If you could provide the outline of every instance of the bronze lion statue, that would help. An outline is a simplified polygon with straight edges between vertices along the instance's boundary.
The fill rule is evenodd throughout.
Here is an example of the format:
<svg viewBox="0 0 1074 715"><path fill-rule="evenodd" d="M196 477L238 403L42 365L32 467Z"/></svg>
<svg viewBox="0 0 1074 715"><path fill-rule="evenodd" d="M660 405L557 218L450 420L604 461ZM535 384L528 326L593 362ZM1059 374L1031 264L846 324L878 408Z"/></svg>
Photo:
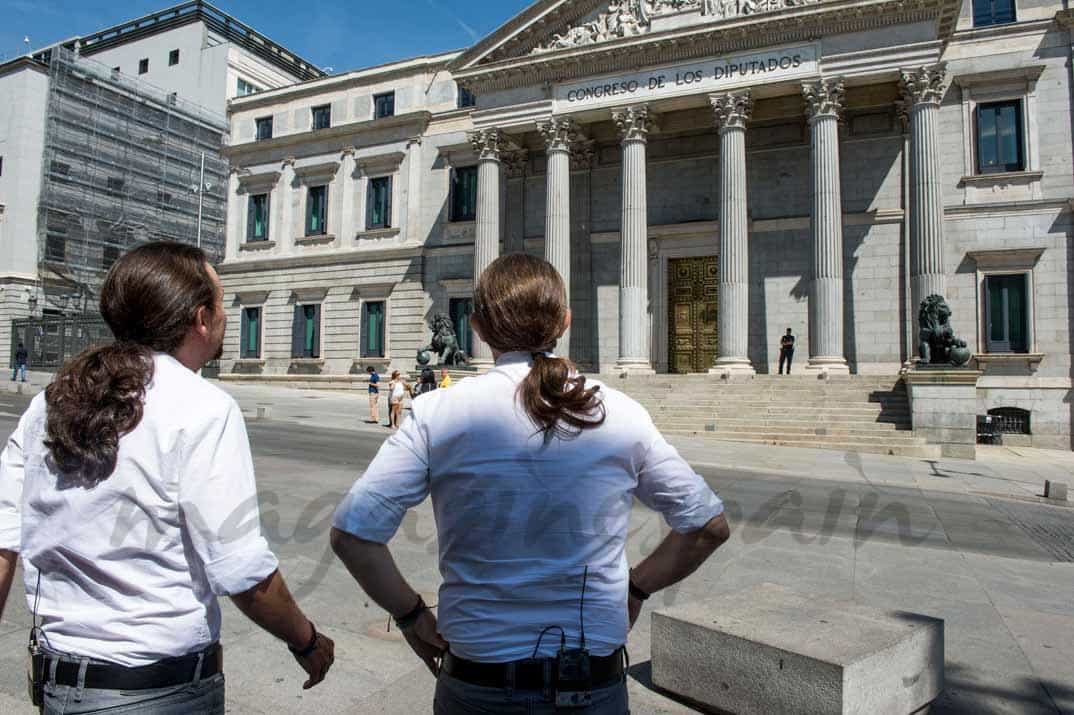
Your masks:
<svg viewBox="0 0 1074 715"><path fill-rule="evenodd" d="M434 353L440 356L440 365L447 366L456 366L466 364L467 356L460 348L452 322L448 316L442 313L437 313L430 319L430 326L433 332L431 344L418 350L417 358L418 364L424 366L429 364Z"/></svg>
<svg viewBox="0 0 1074 715"><path fill-rule="evenodd" d="M965 365L970 360L971 352L967 349L965 341L957 338L950 324L951 310L943 297L939 295L930 295L922 301L919 312L920 365L947 365L958 367Z"/></svg>

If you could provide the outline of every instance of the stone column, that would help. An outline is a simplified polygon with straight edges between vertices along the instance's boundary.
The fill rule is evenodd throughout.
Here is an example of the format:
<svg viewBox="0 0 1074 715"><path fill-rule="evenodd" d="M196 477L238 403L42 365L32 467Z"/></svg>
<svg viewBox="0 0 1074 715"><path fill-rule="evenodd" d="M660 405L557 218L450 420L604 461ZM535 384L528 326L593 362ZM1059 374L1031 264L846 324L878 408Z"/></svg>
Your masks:
<svg viewBox="0 0 1074 715"><path fill-rule="evenodd" d="M937 134L941 99L944 93L946 65L942 63L902 72L902 108L909 122L910 134L910 173L909 222L912 307L915 316L922 301L931 294L946 296L946 285L943 202L940 163L940 149Z"/></svg>
<svg viewBox="0 0 1074 715"><path fill-rule="evenodd" d="M805 370L850 374L844 351L844 293L843 238L838 125L844 97L844 85L841 79L824 79L802 85L811 132L812 199L811 228L813 243L813 281L810 302L810 324L809 328L810 356Z"/></svg>
<svg viewBox="0 0 1074 715"><path fill-rule="evenodd" d="M483 271L499 256L500 248L501 165L500 152L503 137L499 130L493 128L472 132L469 137L479 157L474 256L474 281L475 287ZM494 362L491 348L475 334L473 342L471 364L480 369L490 369Z"/></svg>
<svg viewBox="0 0 1074 715"><path fill-rule="evenodd" d="M652 127L652 119L648 107L643 104L613 110L612 116L620 134L622 146L622 199L619 337L619 358L615 367L616 372L626 372L636 374L653 374L650 345L650 323L648 313L648 264L647 163L646 154L648 134Z"/></svg>
<svg viewBox="0 0 1074 715"><path fill-rule="evenodd" d="M544 245L545 259L557 269L563 279L569 306L571 291L571 224L570 209L571 145L577 134L577 126L568 118L555 118L538 124L538 129L545 141L547 157L546 215ZM557 343L556 353L563 357L570 357L570 331L568 330Z"/></svg>
<svg viewBox="0 0 1074 715"><path fill-rule="evenodd" d="M720 137L720 163L719 309L718 358L710 373L752 376L755 371L749 359L749 267L747 185L745 142L746 126L752 110L752 100L748 89L710 96Z"/></svg>
<svg viewBox="0 0 1074 715"><path fill-rule="evenodd" d="M354 239L358 231L359 222L355 218L360 205L355 184L356 163L354 147L346 147L341 154L339 209L339 238L341 246L350 246L350 242Z"/></svg>

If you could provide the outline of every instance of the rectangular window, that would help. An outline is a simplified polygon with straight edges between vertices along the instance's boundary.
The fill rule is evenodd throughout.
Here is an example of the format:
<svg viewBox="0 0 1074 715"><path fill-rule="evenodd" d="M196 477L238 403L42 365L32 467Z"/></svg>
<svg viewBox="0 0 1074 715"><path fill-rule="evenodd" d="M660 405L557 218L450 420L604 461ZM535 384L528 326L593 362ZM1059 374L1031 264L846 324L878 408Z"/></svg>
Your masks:
<svg viewBox="0 0 1074 715"><path fill-rule="evenodd" d="M261 307L244 307L242 310L240 332L240 359L261 359Z"/></svg>
<svg viewBox="0 0 1074 715"><path fill-rule="evenodd" d="M326 227L327 211L327 186L318 186L309 188L307 197L306 236L326 235L327 231Z"/></svg>
<svg viewBox="0 0 1074 715"><path fill-rule="evenodd" d="M109 193L114 195L122 192L125 185L124 179L116 177L109 177L107 180L107 188Z"/></svg>
<svg viewBox="0 0 1074 715"><path fill-rule="evenodd" d="M987 348L989 353L1027 353L1029 349L1029 312L1028 277L1025 273L1017 275L1007 275L987 276L985 282L987 302L986 306Z"/></svg>
<svg viewBox="0 0 1074 715"><path fill-rule="evenodd" d="M362 320L361 343L360 348L362 357L385 357L385 301L365 301L363 305L361 320Z"/></svg>
<svg viewBox="0 0 1074 715"><path fill-rule="evenodd" d="M471 356L472 334L470 323L470 318L473 308L473 302L471 298L451 298L449 302L449 315L453 325L460 348L466 356Z"/></svg>
<svg viewBox="0 0 1074 715"><path fill-rule="evenodd" d="M391 92L374 96L375 113L374 118L379 119L393 116L395 113L395 93Z"/></svg>
<svg viewBox="0 0 1074 715"><path fill-rule="evenodd" d="M478 171L476 166L453 169L451 173L451 211L450 220L455 222L472 221L476 219L477 188Z"/></svg>
<svg viewBox="0 0 1074 715"><path fill-rule="evenodd" d="M53 179L64 183L70 175L70 165L64 162L53 160L50 164L50 174Z"/></svg>
<svg viewBox="0 0 1074 715"><path fill-rule="evenodd" d="M264 117L256 119L256 140L261 141L271 139L273 135L273 117Z"/></svg>
<svg viewBox="0 0 1074 715"><path fill-rule="evenodd" d="M329 104L312 108L312 126L313 130L329 129L331 125L331 108Z"/></svg>
<svg viewBox="0 0 1074 715"><path fill-rule="evenodd" d="M158 204L164 207L170 207L173 202L173 198L172 194L163 190L157 189L157 198Z"/></svg>
<svg viewBox="0 0 1074 715"><path fill-rule="evenodd" d="M248 196L248 214L247 241L252 242L269 240L269 194L259 194Z"/></svg>
<svg viewBox="0 0 1074 715"><path fill-rule="evenodd" d="M46 261L61 263L65 262L66 256L66 236L53 233L51 227L46 237L45 256Z"/></svg>
<svg viewBox="0 0 1074 715"><path fill-rule="evenodd" d="M458 87L457 104L458 108L476 107L476 97L471 91L461 86Z"/></svg>
<svg viewBox="0 0 1074 715"><path fill-rule="evenodd" d="M102 267L106 270L110 268L118 259L121 252L119 247L107 245L103 247L102 256Z"/></svg>
<svg viewBox="0 0 1074 715"><path fill-rule="evenodd" d="M369 180L367 196L367 229L376 229L389 228L391 224L391 210L392 176L374 178Z"/></svg>
<svg viewBox="0 0 1074 715"><path fill-rule="evenodd" d="M180 49L172 49L169 54L169 58L168 62L169 66L174 66L179 64L180 56Z"/></svg>
<svg viewBox="0 0 1074 715"><path fill-rule="evenodd" d="M1020 171L1025 169L1023 142L1022 106L1019 100L977 105L978 158L978 173L983 174Z"/></svg>
<svg viewBox="0 0 1074 715"><path fill-rule="evenodd" d="M260 88L252 84L241 78L238 78L237 83L237 96L241 97L250 95L261 91Z"/></svg>
<svg viewBox="0 0 1074 715"><path fill-rule="evenodd" d="M315 359L320 357L320 317L321 307L318 303L311 305L296 305L294 313L292 351L292 357L300 359Z"/></svg>
<svg viewBox="0 0 1074 715"><path fill-rule="evenodd" d="M148 73L149 69L149 58L144 58L140 60L139 59L138 70L139 75Z"/></svg>
<svg viewBox="0 0 1074 715"><path fill-rule="evenodd" d="M973 0L973 12L974 26L978 27L1010 23L1015 22L1016 18L1015 7L1015 0Z"/></svg>
<svg viewBox="0 0 1074 715"><path fill-rule="evenodd" d="M4 175L3 174L3 158L4 157L0 156L0 176Z"/></svg>

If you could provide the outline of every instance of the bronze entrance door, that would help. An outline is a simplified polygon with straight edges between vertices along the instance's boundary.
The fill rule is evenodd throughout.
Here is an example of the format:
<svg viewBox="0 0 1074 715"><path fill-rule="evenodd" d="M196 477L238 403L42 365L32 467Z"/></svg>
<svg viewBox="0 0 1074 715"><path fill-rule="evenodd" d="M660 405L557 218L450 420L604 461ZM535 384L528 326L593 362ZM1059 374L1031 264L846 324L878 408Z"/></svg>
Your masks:
<svg viewBox="0 0 1074 715"><path fill-rule="evenodd" d="M668 330L669 338L668 366L671 373L689 373L706 372L714 365L717 353L718 313L718 262L715 256L669 260L668 292L669 320Z"/></svg>

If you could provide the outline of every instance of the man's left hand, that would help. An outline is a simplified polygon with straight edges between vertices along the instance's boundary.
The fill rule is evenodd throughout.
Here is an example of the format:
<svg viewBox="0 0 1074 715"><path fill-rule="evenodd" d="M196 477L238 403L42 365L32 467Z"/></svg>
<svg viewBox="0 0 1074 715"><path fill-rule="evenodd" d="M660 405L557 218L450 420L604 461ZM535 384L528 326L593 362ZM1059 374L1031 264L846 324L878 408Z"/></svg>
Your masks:
<svg viewBox="0 0 1074 715"><path fill-rule="evenodd" d="M425 609L411 628L407 628L403 632L404 637L412 649L427 666L433 675L437 677L439 670L439 660L449 648L448 643L440 636L436 617L431 610Z"/></svg>
<svg viewBox="0 0 1074 715"><path fill-rule="evenodd" d="M630 629L632 629L636 622L640 614L643 605L642 601L631 595L628 598L628 603L629 625Z"/></svg>

